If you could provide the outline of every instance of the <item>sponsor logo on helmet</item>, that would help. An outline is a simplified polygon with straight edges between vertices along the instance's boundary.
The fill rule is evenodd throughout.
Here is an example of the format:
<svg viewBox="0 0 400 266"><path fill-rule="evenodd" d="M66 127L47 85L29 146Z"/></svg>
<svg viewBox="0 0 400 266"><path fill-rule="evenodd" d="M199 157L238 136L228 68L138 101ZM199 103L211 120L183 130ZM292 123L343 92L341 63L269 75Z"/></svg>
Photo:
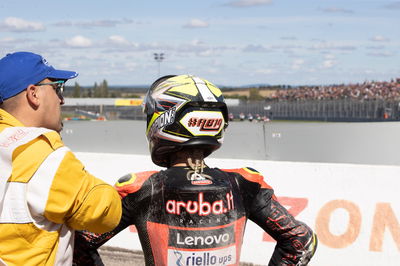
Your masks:
<svg viewBox="0 0 400 266"><path fill-rule="evenodd" d="M188 123L188 127L198 127L200 131L219 131L220 128L222 124L223 120L222 118L199 118L193 117L189 119Z"/></svg>
<svg viewBox="0 0 400 266"><path fill-rule="evenodd" d="M204 135L214 136L218 134L222 130L224 123L224 119L222 113L218 111L194 111L187 114L182 118L180 122L191 134L195 136Z"/></svg>
<svg viewBox="0 0 400 266"><path fill-rule="evenodd" d="M158 130L166 126L171 124L175 122L176 109L177 108L173 107L159 115L153 123L150 130L150 135L153 135L154 131Z"/></svg>

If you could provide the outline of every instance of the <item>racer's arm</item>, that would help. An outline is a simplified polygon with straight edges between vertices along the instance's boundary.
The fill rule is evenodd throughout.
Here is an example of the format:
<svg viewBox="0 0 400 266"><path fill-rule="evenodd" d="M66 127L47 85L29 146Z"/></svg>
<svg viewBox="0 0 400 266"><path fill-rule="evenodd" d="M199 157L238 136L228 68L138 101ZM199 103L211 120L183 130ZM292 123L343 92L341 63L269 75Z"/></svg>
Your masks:
<svg viewBox="0 0 400 266"><path fill-rule="evenodd" d="M115 187L122 199L122 216L120 222L116 228L109 232L101 234L97 234L86 231L82 231L76 232L74 252L74 265L94 265L98 266L103 265L100 257L97 251L97 249L121 231L131 225L134 225L139 213L141 210L141 205L145 205L150 196L149 193L149 187L151 187L151 182L146 182L154 172L142 172L135 174L129 174L121 177L115 185ZM140 191L143 187L143 191Z"/></svg>
<svg viewBox="0 0 400 266"><path fill-rule="evenodd" d="M306 224L297 220L278 202L273 194L272 189L264 188L262 187L255 198L251 207L249 219L253 221L261 227L271 236L277 241L276 247L268 265L307 265L312 256L313 256L317 246L317 240L316 236Z"/></svg>
<svg viewBox="0 0 400 266"><path fill-rule="evenodd" d="M82 248L78 248L77 251L80 252L83 247L91 249L97 249L121 231L131 225L135 225L135 219L138 210L138 206L132 202L133 194L129 194L122 198L122 209L123 209L121 218L119 223L116 228L111 231L105 233L99 234L87 231L80 231L76 232L75 245Z"/></svg>
<svg viewBox="0 0 400 266"><path fill-rule="evenodd" d="M87 231L76 231L75 236L74 250L73 259L73 266L102 266L104 265L100 256L97 249L109 240L127 227L132 224L131 219L131 213L127 211L123 211L121 219L119 224L116 228L109 232L98 234ZM126 197L122 199L123 210L127 210L123 206L126 205L128 201Z"/></svg>
<svg viewBox="0 0 400 266"><path fill-rule="evenodd" d="M252 197L246 197L249 207L249 219L256 223L266 232L274 238L277 242L274 252L270 260L269 265L295 265L297 266L306 265L313 255L316 249L317 244L317 240L316 236L308 226L302 222L296 220L277 200L271 187L263 181L264 177L255 170L250 168L243 168L234 170L242 176L239 181L242 192L248 195L248 192L256 194Z"/></svg>
<svg viewBox="0 0 400 266"><path fill-rule="evenodd" d="M113 237L130 225L133 222L130 222L131 218L131 213L127 211L123 211L122 216L119 224L116 228L109 232L98 234L87 231L76 231L75 236L74 250L73 259L73 266L102 266L104 265L100 256L97 249ZM128 203L126 196L122 201L123 206ZM127 209L123 207L123 210Z"/></svg>

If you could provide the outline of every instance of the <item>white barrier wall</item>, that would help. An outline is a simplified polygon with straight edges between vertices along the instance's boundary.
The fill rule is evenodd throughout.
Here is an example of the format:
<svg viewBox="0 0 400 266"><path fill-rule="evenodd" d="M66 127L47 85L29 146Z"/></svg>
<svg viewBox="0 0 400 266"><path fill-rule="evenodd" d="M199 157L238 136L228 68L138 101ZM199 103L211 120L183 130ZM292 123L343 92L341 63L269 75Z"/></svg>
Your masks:
<svg viewBox="0 0 400 266"><path fill-rule="evenodd" d="M266 182L275 189L275 193L283 204L289 209L296 218L305 222L317 233L319 240L319 248L310 266L367 265L400 265L400 197L398 191L400 187L400 166L377 166L340 164L284 162L245 160L208 159L207 163L211 167L227 168L252 167L263 174ZM131 172L161 169L152 163L149 156L112 154L76 153L77 157L81 159L89 172L112 184L121 176ZM268 236L253 223L249 221L247 225L241 259L243 261L266 265L275 245ZM137 250L141 249L137 234L127 229L109 241L106 245L114 246Z"/></svg>

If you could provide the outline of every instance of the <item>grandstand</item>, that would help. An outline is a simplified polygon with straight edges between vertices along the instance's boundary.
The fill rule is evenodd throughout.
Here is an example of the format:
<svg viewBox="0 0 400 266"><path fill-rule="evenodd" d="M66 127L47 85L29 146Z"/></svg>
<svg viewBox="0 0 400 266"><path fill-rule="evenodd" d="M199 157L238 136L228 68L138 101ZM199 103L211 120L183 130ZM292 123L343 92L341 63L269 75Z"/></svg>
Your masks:
<svg viewBox="0 0 400 266"><path fill-rule="evenodd" d="M386 82L370 81L362 83L320 86L301 86L295 87L281 86L267 93L265 97L255 97L259 100L249 100L247 96L244 98L226 99L232 119L240 120L240 114L244 114L250 117L264 117L263 121L276 120L298 120L321 121L360 122L385 121L400 121L400 78ZM104 98L66 98L65 104L62 108L63 112L71 116L87 113L94 114L88 117L94 119L99 116L109 120L125 119L132 120L143 120L144 116L141 111L142 98L130 99ZM258 91L268 90L268 87L259 87Z"/></svg>

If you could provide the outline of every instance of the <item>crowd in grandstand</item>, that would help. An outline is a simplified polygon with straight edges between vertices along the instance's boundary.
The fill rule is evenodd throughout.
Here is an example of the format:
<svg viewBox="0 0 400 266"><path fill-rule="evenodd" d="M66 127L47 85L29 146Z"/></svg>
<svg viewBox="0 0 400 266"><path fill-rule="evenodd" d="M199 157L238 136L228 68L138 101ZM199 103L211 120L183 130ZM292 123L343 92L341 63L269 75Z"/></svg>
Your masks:
<svg viewBox="0 0 400 266"><path fill-rule="evenodd" d="M294 88L282 89L277 90L269 99L278 100L327 100L346 99L369 100L374 100L378 99L387 100L400 100L400 78L389 81L367 81L363 83L337 85L321 86L303 86Z"/></svg>

